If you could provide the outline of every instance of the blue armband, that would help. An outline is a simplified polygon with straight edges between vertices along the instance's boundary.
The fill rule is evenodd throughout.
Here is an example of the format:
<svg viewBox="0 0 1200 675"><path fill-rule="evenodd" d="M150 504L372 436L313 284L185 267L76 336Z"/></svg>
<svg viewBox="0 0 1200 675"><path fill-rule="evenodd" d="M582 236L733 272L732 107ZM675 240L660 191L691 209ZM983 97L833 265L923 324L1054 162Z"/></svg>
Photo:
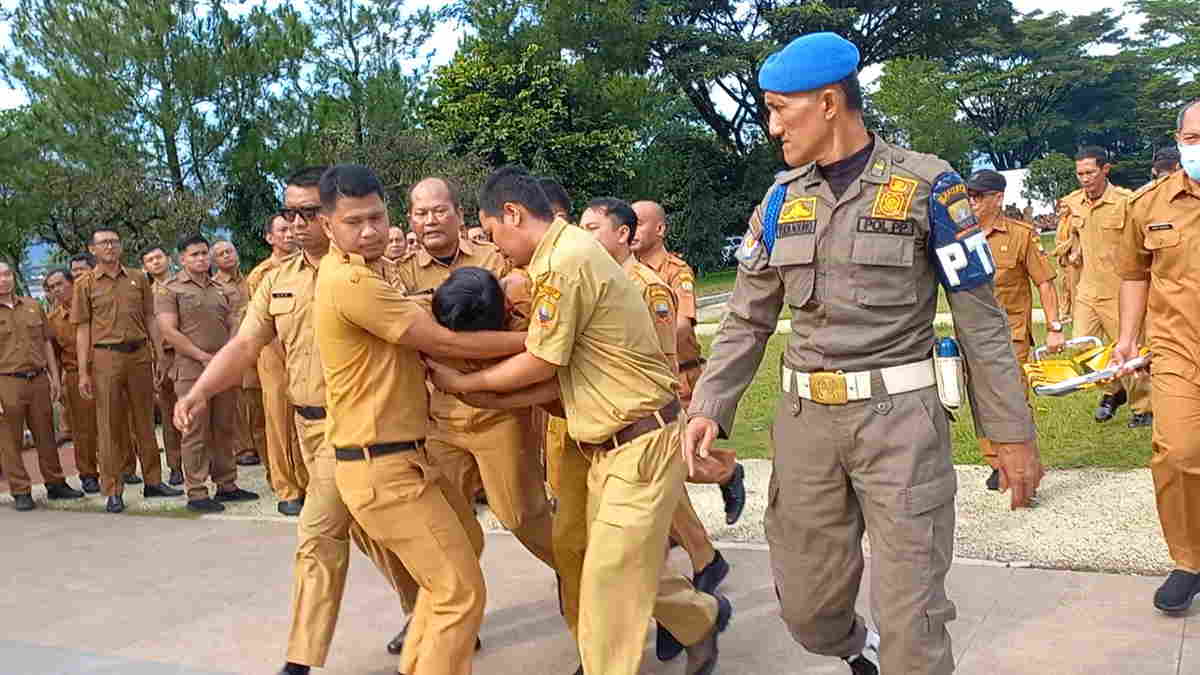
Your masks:
<svg viewBox="0 0 1200 675"><path fill-rule="evenodd" d="M776 238L778 223L788 191L786 185L777 185L769 197L762 221L763 228L761 242L765 247L768 257L771 255Z"/></svg>
<svg viewBox="0 0 1200 675"><path fill-rule="evenodd" d="M929 201L930 241L929 254L941 284L949 293L973 289L992 281L995 269L994 261L987 240L969 203L965 183L956 172L945 172L935 179Z"/></svg>

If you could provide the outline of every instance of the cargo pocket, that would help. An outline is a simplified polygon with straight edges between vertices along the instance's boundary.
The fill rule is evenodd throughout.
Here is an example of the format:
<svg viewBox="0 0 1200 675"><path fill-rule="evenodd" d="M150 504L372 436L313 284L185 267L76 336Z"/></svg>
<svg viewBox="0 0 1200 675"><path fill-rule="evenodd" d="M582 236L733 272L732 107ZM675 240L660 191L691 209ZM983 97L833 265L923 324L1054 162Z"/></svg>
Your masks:
<svg viewBox="0 0 1200 675"><path fill-rule="evenodd" d="M917 294L912 272L916 247L914 237L908 236L859 232L855 236L850 260L859 266L854 270L855 298L860 305L872 307L902 306L916 304Z"/></svg>
<svg viewBox="0 0 1200 675"><path fill-rule="evenodd" d="M648 522L649 511L647 502L649 482L646 478L652 470L647 464L654 459L649 455L655 451L643 442L635 441L616 450L607 451L611 456L597 459L601 462L606 462L602 500L595 519L615 527L636 527Z"/></svg>
<svg viewBox="0 0 1200 675"><path fill-rule="evenodd" d="M771 255L770 265L778 270L785 287L785 298L788 305L794 308L804 307L812 298L815 278L815 250L816 238L815 234L805 234L778 239Z"/></svg>

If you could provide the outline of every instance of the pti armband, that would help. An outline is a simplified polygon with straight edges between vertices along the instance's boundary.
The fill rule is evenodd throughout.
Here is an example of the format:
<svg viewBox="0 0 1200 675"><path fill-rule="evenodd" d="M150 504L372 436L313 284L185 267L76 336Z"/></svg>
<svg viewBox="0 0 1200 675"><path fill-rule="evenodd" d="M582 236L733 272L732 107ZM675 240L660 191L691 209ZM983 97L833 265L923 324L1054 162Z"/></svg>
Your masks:
<svg viewBox="0 0 1200 675"><path fill-rule="evenodd" d="M949 293L976 288L992 281L995 267L988 242L969 203L965 183L956 172L945 172L935 179L929 201L930 239L929 252L940 282Z"/></svg>

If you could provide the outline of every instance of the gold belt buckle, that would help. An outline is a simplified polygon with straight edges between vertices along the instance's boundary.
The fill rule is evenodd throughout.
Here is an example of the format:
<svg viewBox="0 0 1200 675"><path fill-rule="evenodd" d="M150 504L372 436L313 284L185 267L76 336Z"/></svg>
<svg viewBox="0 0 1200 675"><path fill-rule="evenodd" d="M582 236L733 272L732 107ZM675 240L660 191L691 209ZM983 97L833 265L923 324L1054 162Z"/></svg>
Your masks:
<svg viewBox="0 0 1200 675"><path fill-rule="evenodd" d="M847 382L843 372L823 372L811 373L809 377L811 399L815 402L825 405L843 405L849 403Z"/></svg>

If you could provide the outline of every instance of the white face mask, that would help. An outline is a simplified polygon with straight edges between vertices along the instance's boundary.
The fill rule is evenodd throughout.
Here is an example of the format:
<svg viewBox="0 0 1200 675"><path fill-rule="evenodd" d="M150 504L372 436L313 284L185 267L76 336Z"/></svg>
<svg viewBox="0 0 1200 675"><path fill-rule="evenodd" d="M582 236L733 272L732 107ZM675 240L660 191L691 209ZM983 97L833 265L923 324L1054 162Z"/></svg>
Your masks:
<svg viewBox="0 0 1200 675"><path fill-rule="evenodd" d="M1186 145L1181 143L1177 145L1181 158L1181 165L1189 177L1196 181L1200 181L1200 144Z"/></svg>

